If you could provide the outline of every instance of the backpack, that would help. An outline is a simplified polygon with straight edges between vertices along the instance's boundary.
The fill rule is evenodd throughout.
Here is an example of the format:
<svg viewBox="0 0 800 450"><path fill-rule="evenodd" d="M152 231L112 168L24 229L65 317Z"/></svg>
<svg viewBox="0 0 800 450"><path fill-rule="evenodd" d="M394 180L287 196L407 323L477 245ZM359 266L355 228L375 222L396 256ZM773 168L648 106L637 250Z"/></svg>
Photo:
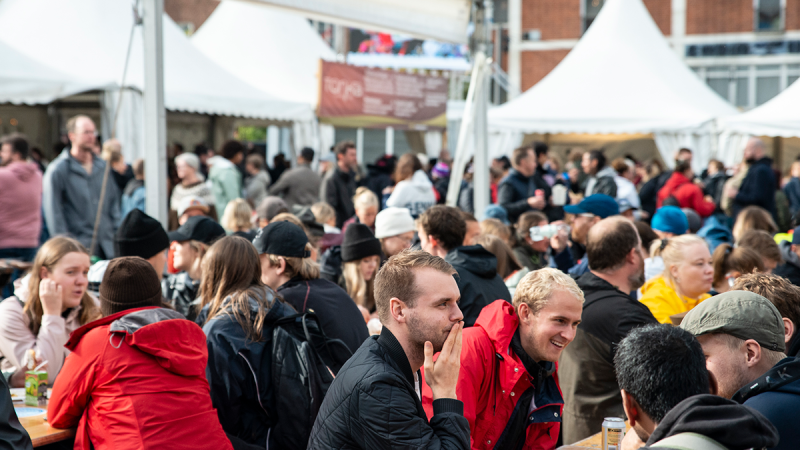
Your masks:
<svg viewBox="0 0 800 450"><path fill-rule="evenodd" d="M347 360L335 356L343 353L330 351L332 346L339 346L346 349L345 355L353 355L342 340L329 338L323 332L314 313L306 312L278 319L273 330L271 372L271 379L275 405L272 410L278 412L276 423L272 426L271 438L279 449L302 450L307 448L310 434L325 395L335 376Z"/></svg>
<svg viewBox="0 0 800 450"><path fill-rule="evenodd" d="M592 194L605 194L613 198L616 198L617 192L617 187L616 182L613 177L609 176L605 176L597 178Z"/></svg>

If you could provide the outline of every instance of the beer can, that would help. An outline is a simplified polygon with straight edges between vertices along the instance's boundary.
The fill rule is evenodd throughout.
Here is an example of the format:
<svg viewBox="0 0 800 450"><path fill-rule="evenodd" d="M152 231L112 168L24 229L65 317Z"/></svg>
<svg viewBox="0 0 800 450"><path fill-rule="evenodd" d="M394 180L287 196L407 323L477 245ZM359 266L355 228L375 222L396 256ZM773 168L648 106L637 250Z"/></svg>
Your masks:
<svg viewBox="0 0 800 450"><path fill-rule="evenodd" d="M625 433L625 423L622 418L610 417L606 417L602 424L602 445L603 450L619 450L622 441Z"/></svg>

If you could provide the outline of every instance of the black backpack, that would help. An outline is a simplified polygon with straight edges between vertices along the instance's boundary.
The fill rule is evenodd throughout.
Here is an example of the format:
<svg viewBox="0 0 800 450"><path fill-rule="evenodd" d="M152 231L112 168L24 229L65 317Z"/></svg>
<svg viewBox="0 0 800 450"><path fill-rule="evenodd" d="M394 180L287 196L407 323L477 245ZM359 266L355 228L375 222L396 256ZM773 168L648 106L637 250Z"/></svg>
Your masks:
<svg viewBox="0 0 800 450"><path fill-rule="evenodd" d="M318 323L316 315L311 311L281 318L276 322L273 332L271 378L275 404L272 410L277 412L277 421L272 427L271 439L275 442L277 448L291 450L306 450L312 428L324 397L336 374L346 361L342 361L341 351L333 352L332 347L337 346L346 349L345 355L353 354L342 340L329 338L325 335Z"/></svg>

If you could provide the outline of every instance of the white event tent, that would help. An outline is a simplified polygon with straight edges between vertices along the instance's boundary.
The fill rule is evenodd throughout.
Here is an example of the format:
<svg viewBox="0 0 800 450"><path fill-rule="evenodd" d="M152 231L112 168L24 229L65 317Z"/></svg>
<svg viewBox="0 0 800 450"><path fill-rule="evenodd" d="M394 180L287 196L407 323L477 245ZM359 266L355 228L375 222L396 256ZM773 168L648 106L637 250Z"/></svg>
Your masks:
<svg viewBox="0 0 800 450"><path fill-rule="evenodd" d="M130 2L101 0L75 0L67 2L59 0L3 0L0 4L0 41L43 64L54 67L80 82L100 86L114 86L104 91L102 134L110 137L120 87L125 89L116 128L116 135L122 142L126 158L135 158L144 156L142 92L144 81L142 30L139 25L134 31L127 74L123 77L127 50L135 17ZM313 121L313 112L307 104L274 97L249 84L203 55L168 16L164 15L163 28L165 105L167 110L283 121Z"/></svg>
<svg viewBox="0 0 800 450"><path fill-rule="evenodd" d="M0 95L0 103L23 104L31 105L40 104L48 104L59 98L103 87L103 85L81 82L62 72L28 57L3 42L0 42Z"/></svg>
<svg viewBox="0 0 800 450"><path fill-rule="evenodd" d="M699 169L716 153L716 118L736 114L736 109L711 90L679 59L654 22L641 0L609 0L582 38L562 62L543 79L519 97L489 111L489 128L493 135L515 135L518 142L522 133L596 133L601 134L652 133L660 153L668 164L672 163L674 152L681 147L688 147L695 151L694 165Z"/></svg>
<svg viewBox="0 0 800 450"><path fill-rule="evenodd" d="M219 65L227 68L247 82L274 97L289 101L305 103L310 110L316 109L318 102L320 60L335 61L335 53L322 39L306 18L272 7L266 7L248 2L222 1L190 40L200 52ZM305 146L316 147L320 139L319 148L324 153L333 143L333 127L323 125L320 131L315 120L294 121L294 144L296 151Z"/></svg>
<svg viewBox="0 0 800 450"><path fill-rule="evenodd" d="M778 95L762 105L742 114L721 118L719 122L721 130L720 143L728 150L722 160L727 165L732 165L741 160L745 142L748 136L800 137L800 83L795 82Z"/></svg>

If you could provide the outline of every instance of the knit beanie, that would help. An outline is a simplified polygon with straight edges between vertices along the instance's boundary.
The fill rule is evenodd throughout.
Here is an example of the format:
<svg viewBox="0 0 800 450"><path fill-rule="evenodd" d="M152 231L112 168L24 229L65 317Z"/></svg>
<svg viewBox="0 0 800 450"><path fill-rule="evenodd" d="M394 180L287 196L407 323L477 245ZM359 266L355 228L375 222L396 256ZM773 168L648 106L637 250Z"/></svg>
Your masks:
<svg viewBox="0 0 800 450"><path fill-rule="evenodd" d="M379 239L395 236L416 230L415 222L407 208L395 207L390 207L383 210L377 214L375 222L375 237Z"/></svg>
<svg viewBox="0 0 800 450"><path fill-rule="evenodd" d="M357 223L352 223L345 230L343 242L341 246L341 256L343 262L349 262L358 260L375 255L381 255L381 246L380 242L366 225Z"/></svg>
<svg viewBox="0 0 800 450"><path fill-rule="evenodd" d="M162 295L161 286L157 275L151 264L142 258L135 256L112 259L109 263L99 290L100 306L102 314L106 317L125 310L149 306L162 306Z"/></svg>
<svg viewBox="0 0 800 450"><path fill-rule="evenodd" d="M127 214L121 223L115 235L115 253L117 257L138 256L144 259L148 259L165 250L169 247L170 243L166 232L159 222L138 209L135 208Z"/></svg>

